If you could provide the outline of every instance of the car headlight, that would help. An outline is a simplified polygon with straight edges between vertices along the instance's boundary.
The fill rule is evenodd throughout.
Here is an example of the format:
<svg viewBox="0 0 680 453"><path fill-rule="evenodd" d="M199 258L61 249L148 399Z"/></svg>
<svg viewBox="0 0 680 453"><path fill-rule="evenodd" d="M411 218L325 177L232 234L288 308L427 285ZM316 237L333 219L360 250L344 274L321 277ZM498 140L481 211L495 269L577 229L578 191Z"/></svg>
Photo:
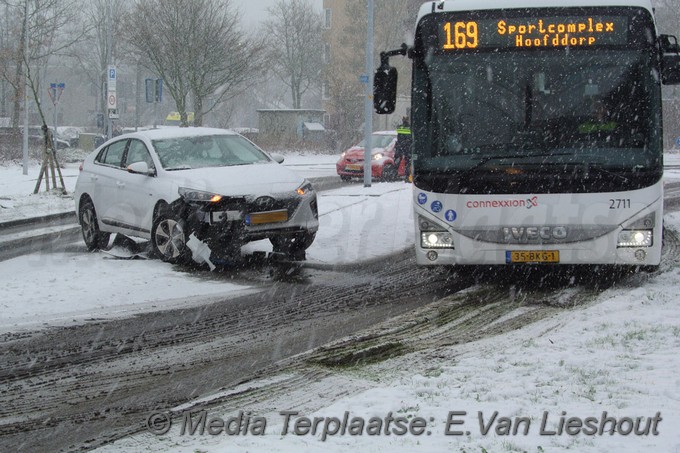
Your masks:
<svg viewBox="0 0 680 453"><path fill-rule="evenodd" d="M342 152L340 156L341 159L345 158L346 154L346 152Z"/></svg>
<svg viewBox="0 0 680 453"><path fill-rule="evenodd" d="M311 183L306 180L305 180L301 186L296 189L296 192L301 196L307 195L309 193L313 192L313 187Z"/></svg>
<svg viewBox="0 0 680 453"><path fill-rule="evenodd" d="M434 231L430 231L426 232L421 232L421 248L454 248L452 235L448 232Z"/></svg>
<svg viewBox="0 0 680 453"><path fill-rule="evenodd" d="M377 154L373 154L372 159L375 160L379 160L383 158L384 156L384 154L380 153L375 153Z"/></svg>
<svg viewBox="0 0 680 453"><path fill-rule="evenodd" d="M619 233L618 238L617 247L651 247L653 243L653 235L652 230L624 230Z"/></svg>
<svg viewBox="0 0 680 453"><path fill-rule="evenodd" d="M209 202L216 203L220 201L223 197L221 195L210 192L202 191L194 189L184 187L180 187L178 190L179 195L186 201L191 202Z"/></svg>

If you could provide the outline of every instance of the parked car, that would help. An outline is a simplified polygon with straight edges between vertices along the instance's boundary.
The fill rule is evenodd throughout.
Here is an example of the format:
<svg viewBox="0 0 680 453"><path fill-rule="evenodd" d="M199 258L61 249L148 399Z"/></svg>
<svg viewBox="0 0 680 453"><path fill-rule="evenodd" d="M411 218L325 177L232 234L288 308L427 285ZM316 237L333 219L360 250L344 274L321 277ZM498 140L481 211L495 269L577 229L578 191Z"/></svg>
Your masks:
<svg viewBox="0 0 680 453"><path fill-rule="evenodd" d="M84 132L83 128L68 126L63 127L57 127L57 138L68 142L70 147L79 147L79 137L82 132Z"/></svg>
<svg viewBox="0 0 680 453"><path fill-rule="evenodd" d="M304 259L305 250L312 244L319 225L316 194L308 181L281 165L283 157L275 154L269 155L244 137L232 131L192 127L149 130L121 135L105 143L89 155L82 164L75 190L75 204L85 243L90 250L105 247L111 233L121 233L150 240L154 252L164 261L179 262L188 260L192 255L187 244L192 234L210 248L212 261L232 260L240 255L240 247L251 240L269 239L274 249L292 259Z"/></svg>
<svg viewBox="0 0 680 453"><path fill-rule="evenodd" d="M44 146L45 140L44 134L41 126L29 126L28 131L29 131L28 135L29 143L33 146L40 147ZM51 137L53 138L56 149L61 149L70 148L71 146L69 141L58 136L57 136L55 140L54 133L54 129L51 127L48 128Z"/></svg>
<svg viewBox="0 0 680 453"><path fill-rule="evenodd" d="M396 179L405 175L405 161L395 165L394 156L395 148L397 137L397 131L379 131L372 134L371 142L372 152L371 173L373 178L391 181ZM343 180L347 181L354 177L359 177L363 178L365 144L363 139L362 141L343 152L340 157L336 165L337 172Z"/></svg>

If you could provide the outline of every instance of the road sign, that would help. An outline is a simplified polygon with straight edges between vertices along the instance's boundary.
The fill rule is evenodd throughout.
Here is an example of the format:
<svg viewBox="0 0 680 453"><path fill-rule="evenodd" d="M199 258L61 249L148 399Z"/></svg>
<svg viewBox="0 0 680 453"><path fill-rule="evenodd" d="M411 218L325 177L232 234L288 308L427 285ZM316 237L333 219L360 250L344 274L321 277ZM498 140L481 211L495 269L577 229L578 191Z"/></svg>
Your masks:
<svg viewBox="0 0 680 453"><path fill-rule="evenodd" d="M117 109L117 97L115 92L109 92L107 98L107 105L108 109Z"/></svg>
<svg viewBox="0 0 680 453"><path fill-rule="evenodd" d="M109 92L114 91L116 91L116 86L117 74L116 67L112 65L110 65L108 69L108 82L107 86Z"/></svg>
<svg viewBox="0 0 680 453"><path fill-rule="evenodd" d="M50 86L48 90L48 94L55 107L57 105L63 92L65 88L65 83L50 83Z"/></svg>

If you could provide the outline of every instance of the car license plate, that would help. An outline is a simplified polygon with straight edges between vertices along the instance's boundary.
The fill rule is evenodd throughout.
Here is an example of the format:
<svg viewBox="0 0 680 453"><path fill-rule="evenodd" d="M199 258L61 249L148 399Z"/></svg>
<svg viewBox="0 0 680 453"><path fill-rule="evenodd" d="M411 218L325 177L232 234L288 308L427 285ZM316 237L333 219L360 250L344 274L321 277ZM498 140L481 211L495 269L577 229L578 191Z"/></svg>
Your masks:
<svg viewBox="0 0 680 453"><path fill-rule="evenodd" d="M241 211L215 211L207 213L209 216L209 223L217 223L221 221L226 219L228 221L241 220L242 216Z"/></svg>
<svg viewBox="0 0 680 453"><path fill-rule="evenodd" d="M359 164L350 164L346 165L345 169L349 171L359 171L363 170L363 166Z"/></svg>
<svg viewBox="0 0 680 453"><path fill-rule="evenodd" d="M506 263L559 263L559 251L555 250L539 251L506 251Z"/></svg>
<svg viewBox="0 0 680 453"><path fill-rule="evenodd" d="M246 225L257 225L271 223L275 223L286 222L288 219L288 213L285 209L283 210L271 211L256 213L251 213L246 216Z"/></svg>

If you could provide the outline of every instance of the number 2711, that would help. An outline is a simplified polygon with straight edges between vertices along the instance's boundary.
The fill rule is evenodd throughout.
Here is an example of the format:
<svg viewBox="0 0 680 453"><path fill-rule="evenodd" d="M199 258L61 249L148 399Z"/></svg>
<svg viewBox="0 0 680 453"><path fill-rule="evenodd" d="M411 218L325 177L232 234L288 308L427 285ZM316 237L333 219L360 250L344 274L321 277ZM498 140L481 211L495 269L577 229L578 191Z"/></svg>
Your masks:
<svg viewBox="0 0 680 453"><path fill-rule="evenodd" d="M611 199L609 200L610 204L609 209L623 209L630 208L631 206L631 200L629 199Z"/></svg>

